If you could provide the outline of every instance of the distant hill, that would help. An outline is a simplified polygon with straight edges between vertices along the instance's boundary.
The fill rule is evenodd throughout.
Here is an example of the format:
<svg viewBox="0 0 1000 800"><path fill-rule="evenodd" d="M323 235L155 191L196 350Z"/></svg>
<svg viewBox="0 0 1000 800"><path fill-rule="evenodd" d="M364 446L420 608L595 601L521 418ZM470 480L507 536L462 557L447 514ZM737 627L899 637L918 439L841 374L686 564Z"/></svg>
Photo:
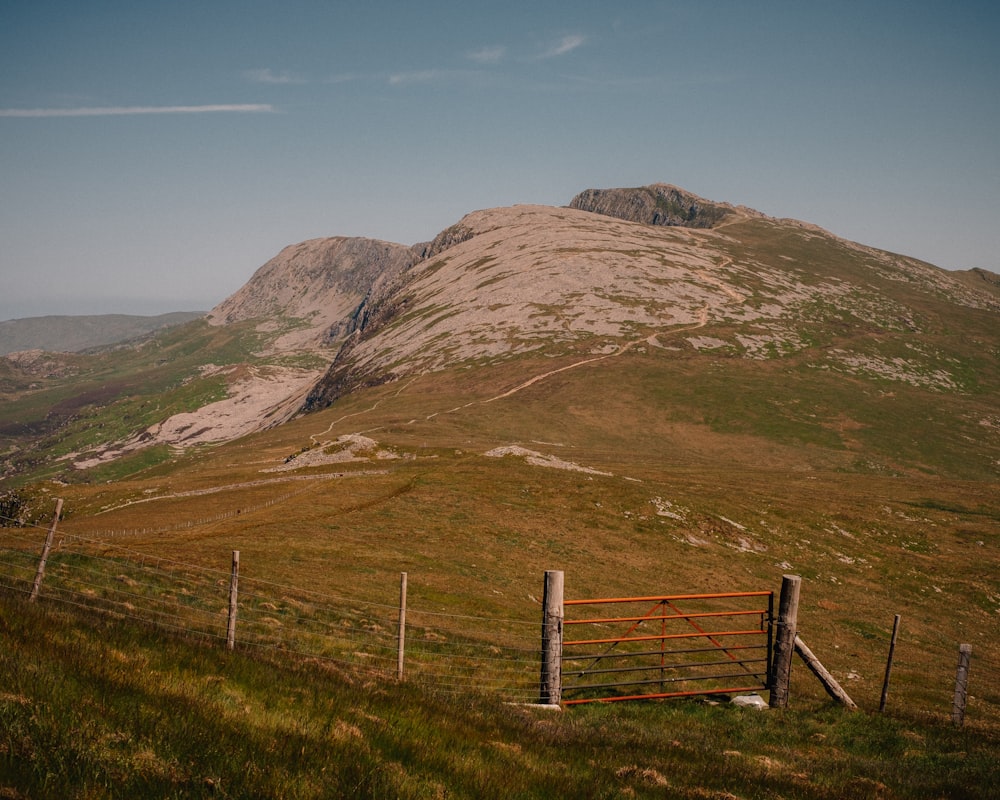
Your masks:
<svg viewBox="0 0 1000 800"><path fill-rule="evenodd" d="M27 350L42 350L52 352L79 352L92 348L114 344L143 336L155 331L179 325L204 316L204 312L175 312L154 316L122 315L46 316L0 321L0 355Z"/></svg>

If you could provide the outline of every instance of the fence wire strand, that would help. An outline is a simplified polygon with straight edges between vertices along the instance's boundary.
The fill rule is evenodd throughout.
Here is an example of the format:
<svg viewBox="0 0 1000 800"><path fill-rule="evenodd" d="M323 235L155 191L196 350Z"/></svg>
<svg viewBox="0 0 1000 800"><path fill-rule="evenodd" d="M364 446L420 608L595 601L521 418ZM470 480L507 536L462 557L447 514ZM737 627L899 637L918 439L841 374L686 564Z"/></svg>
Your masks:
<svg viewBox="0 0 1000 800"><path fill-rule="evenodd" d="M60 532L50 553L40 596L43 601L148 625L168 632L225 642L231 571L202 566L138 551L107 541ZM240 575L235 638L239 647L318 660L354 674L381 678L395 677L397 668L399 606L310 590ZM445 693L488 691L514 702L532 702L537 680L538 651L527 637L528 628L537 629L537 623L522 619L478 616L409 608L405 652L405 678ZM0 589L28 597L47 529L39 526L0 529ZM459 630L454 623L476 622L482 631L504 626L515 643L496 644L470 636L466 625Z"/></svg>
<svg viewBox="0 0 1000 800"><path fill-rule="evenodd" d="M58 531L49 557L40 597L43 601L221 643L226 641L231 570L189 563L132 549L117 542ZM397 671L399 606L297 587L252 576L239 575L236 639L238 647L315 660L357 675L381 680L394 679ZM536 637L541 619L507 618L417 608L407 608L404 679L447 695L485 690L513 703L537 700L540 654ZM890 706L918 697L920 705L939 708L951 698L957 647L944 632L925 631L900 640L895 656L889 698ZM49 525L0 526L0 590L28 598ZM981 655L974 639L970 675L979 687L1000 684L1000 665ZM948 666L930 679L924 666L908 655L916 650L934 654L936 662ZM489 641L490 636L503 629L503 643Z"/></svg>

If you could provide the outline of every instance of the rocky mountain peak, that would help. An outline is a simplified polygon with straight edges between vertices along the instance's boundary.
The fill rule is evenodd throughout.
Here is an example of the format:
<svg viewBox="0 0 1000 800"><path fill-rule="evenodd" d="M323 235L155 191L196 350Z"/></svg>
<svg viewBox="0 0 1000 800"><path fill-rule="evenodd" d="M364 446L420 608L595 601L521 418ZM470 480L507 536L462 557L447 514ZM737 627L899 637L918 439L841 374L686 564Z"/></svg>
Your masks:
<svg viewBox="0 0 1000 800"><path fill-rule="evenodd" d="M569 207L629 221L659 226L697 228L712 228L735 215L758 214L750 210L708 200L672 185L658 183L637 188L587 189L575 196Z"/></svg>
<svg viewBox="0 0 1000 800"><path fill-rule="evenodd" d="M324 343L350 332L345 326L376 286L384 286L415 263L421 257L417 249L394 243L360 237L330 237L308 240L288 246L257 270L243 287L213 309L208 317L211 324L221 325L254 319L273 320L279 318L303 321L306 325L296 334L297 344Z"/></svg>

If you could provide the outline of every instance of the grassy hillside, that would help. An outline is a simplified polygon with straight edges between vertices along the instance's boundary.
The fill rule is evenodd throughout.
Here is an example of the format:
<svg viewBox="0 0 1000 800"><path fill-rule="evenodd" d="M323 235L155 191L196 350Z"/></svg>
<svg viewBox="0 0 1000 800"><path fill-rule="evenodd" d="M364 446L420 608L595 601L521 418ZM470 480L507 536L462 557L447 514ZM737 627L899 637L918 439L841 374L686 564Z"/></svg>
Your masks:
<svg viewBox="0 0 1000 800"><path fill-rule="evenodd" d="M823 418L766 419L738 406L726 425L699 420L693 376L657 381L648 373L658 353L636 354L554 375L504 399L490 400L550 363L522 362L473 382L461 372L387 385L346 399L328 410L195 456L149 468L123 481L42 488L67 499L63 531L87 539L73 550L112 559L162 558L221 571L202 580L206 585L224 579L231 549L240 549L248 580L261 580L261 604L312 593L393 607L399 571L409 572L413 608L459 618L434 618L435 635L469 638L483 646L534 648L542 574L547 569L565 570L568 597L779 588L782 573L804 577L801 634L864 709L877 707L893 613L902 614L904 635L894 679L897 702L935 719L948 715L957 645L968 640L976 650L976 713L986 720L1000 720L1000 699L992 688L1000 671L995 631L1000 595L996 572L1000 512L995 483L916 469L908 459L910 439L887 439L895 457L882 468L857 469L858 452L840 438L865 436L856 426L830 433ZM588 470L559 469L484 454L513 443ZM359 433L377 442L345 462L342 435ZM513 621L510 625L471 631L460 621L463 615ZM730 360L704 372L726 375ZM934 464L946 461L934 448Z"/></svg>
<svg viewBox="0 0 1000 800"><path fill-rule="evenodd" d="M989 798L998 776L998 731L975 723L962 729L904 714L885 717L850 713L822 701L798 699L797 708L778 713L687 701L643 705L589 706L562 713L505 704L488 695L452 696L418 684L346 674L325 662L307 662L275 653L233 654L134 624L98 620L0 595L4 647L0 656L2 738L0 742L0 788L5 797L58 798L224 797L237 798L618 797L739 798Z"/></svg>
<svg viewBox="0 0 1000 800"><path fill-rule="evenodd" d="M104 480L131 473L168 458L169 448L161 447L113 460L104 455L173 415L196 411L229 395L229 386L251 372L270 369L316 368L323 360L309 353L260 355L269 339L284 330L279 324L266 336L247 323L216 328L200 320L169 331L137 346L86 354L52 354L24 366L0 358L0 453L3 459L0 486L20 486L37 479L57 479L63 481ZM111 462L87 474L74 465L91 457Z"/></svg>

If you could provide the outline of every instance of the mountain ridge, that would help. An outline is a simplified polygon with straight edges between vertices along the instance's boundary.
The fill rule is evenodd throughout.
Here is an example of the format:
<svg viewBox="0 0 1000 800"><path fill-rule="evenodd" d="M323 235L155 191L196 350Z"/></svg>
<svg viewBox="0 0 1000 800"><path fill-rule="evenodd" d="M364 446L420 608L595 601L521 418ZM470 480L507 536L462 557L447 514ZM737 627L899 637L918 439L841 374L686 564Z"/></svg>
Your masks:
<svg viewBox="0 0 1000 800"><path fill-rule="evenodd" d="M724 215L709 213L712 220L782 231L800 247L811 240L851 254L856 276L852 277L787 266L788 255L742 265L726 234L700 223L693 225L669 221L648 223L648 203L631 203L630 197L650 198L651 193L642 189L581 193L567 209L528 205L472 212L446 231L445 245L430 247L431 256L415 265L407 275L406 313L423 319L385 320L379 330L365 329L342 348L328 374L310 395L304 410L324 407L353 386L371 385L418 371L418 362L433 370L451 363L441 350L445 341L453 352L463 340L462 357L486 358L533 349L524 340L537 337L543 327L552 338L608 335L620 340L626 329L646 327L651 341L656 327L727 322L755 323L773 330L794 309L811 302L841 302L850 294L853 312L871 318L882 316L863 295L876 280L912 284L928 294L945 294L951 301L977 308L1000 308L1000 294L978 290L931 265L844 240L810 224L771 218L752 210L726 206ZM535 253L563 251L562 263L547 276L556 282L547 289L541 273L525 267L522 255L529 246ZM606 236L587 239L591 254L581 252L589 213L618 221L605 223ZM614 301L607 285L635 280L643 263L645 296L637 296L633 286ZM511 332L503 345L494 333L527 314L532 315L532 334ZM672 196L690 202L692 222L708 202L666 186ZM553 316L559 291L572 292L578 307ZM431 318L437 304L452 309L442 320ZM577 208L597 196L596 206L614 213ZM913 315L901 306L893 313L901 320ZM794 349L793 337L785 336L780 347ZM623 252L621 242L627 239L635 250ZM469 341L471 331L481 338L478 345ZM533 225L538 235L527 244ZM640 221L622 218L634 212ZM621 325L608 322L617 313ZM773 308L763 308L766 297ZM445 278L433 277L440 269Z"/></svg>
<svg viewBox="0 0 1000 800"><path fill-rule="evenodd" d="M354 392L400 380L458 370L482 376L523 363L551 362L557 371L611 363L608 359L653 359L666 373L692 363L739 365L740 381L777 369L796 376L790 385L775 384L771 392L789 392L824 375L857 382L860 392L883 391L883 386L964 398L962 426L983 424L986 452L995 449L993 416L974 399L996 381L996 316L1000 309L1000 280L983 270L954 275L924 262L845 240L809 223L769 217L751 209L709 201L663 183L635 189L585 190L566 207L519 205L470 212L428 242L410 246L357 237L336 236L309 240L284 248L194 327L181 329L161 355L156 341L135 352L153 382L178 396L177 405L141 403L114 393L137 384L105 380L80 396L104 398L89 413L95 420L117 404L140 403L141 413L123 413L63 456L82 471L130 456L156 445L184 448L233 439L326 408ZM0 362L0 383L15 396L90 373L80 365L28 357ZM37 420L26 430L51 431L92 418L59 413ZM838 423L832 406L802 430L807 439ZM58 398L53 409L76 407ZM12 416L7 431L23 430Z"/></svg>

